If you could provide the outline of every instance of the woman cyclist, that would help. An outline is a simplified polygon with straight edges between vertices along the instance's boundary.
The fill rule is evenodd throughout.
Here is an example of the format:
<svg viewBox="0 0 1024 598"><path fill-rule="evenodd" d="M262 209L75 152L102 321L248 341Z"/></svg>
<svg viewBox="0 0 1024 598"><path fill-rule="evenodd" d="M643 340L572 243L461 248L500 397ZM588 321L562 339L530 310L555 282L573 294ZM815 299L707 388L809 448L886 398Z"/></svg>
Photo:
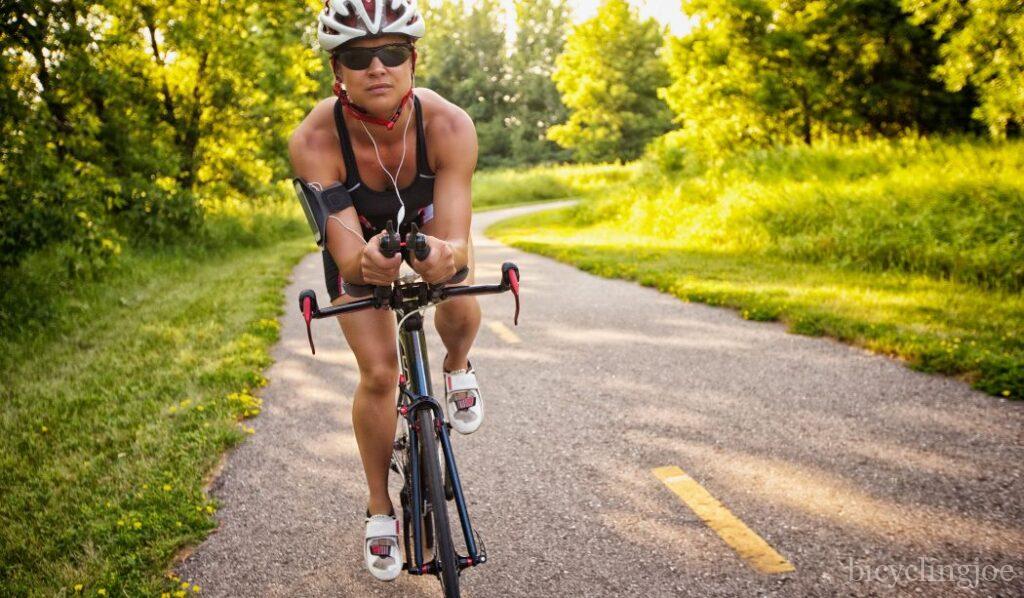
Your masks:
<svg viewBox="0 0 1024 598"><path fill-rule="evenodd" d="M427 88L414 88L415 41L424 35L425 25L414 0L328 0L316 23L321 49L330 53L335 96L320 101L294 132L288 146L295 174L317 190L332 212L327 222L323 259L326 285L334 306L371 295L373 285L390 285L398 276L401 257L385 258L379 250L379 238L389 220L396 222L403 237L414 222L426 236L430 251L427 260L411 259L410 265L427 283L473 282L473 249L470 236L471 208L471 180L478 154L474 123L464 111ZM396 323L387 310L365 310L339 317L342 331L355 356L360 374L351 416L369 490L364 548L365 565L378 580L393 580L402 571L397 522L386 485L397 420L395 394L399 373L396 349ZM443 403L452 428L468 435L480 426L484 414L480 392L468 355L480 325L480 308L475 298L463 296L437 305L434 324L448 352L443 363L446 393Z"/></svg>

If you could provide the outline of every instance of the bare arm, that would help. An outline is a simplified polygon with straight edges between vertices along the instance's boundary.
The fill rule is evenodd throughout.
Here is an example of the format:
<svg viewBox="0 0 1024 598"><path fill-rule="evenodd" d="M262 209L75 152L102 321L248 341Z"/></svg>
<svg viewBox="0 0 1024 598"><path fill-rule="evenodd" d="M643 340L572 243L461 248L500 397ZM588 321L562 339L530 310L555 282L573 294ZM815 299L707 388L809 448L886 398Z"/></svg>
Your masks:
<svg viewBox="0 0 1024 598"><path fill-rule="evenodd" d="M428 282L443 281L468 264L468 253L472 206L471 191L471 180L477 162L478 148L475 127L470 117L461 109L453 107L453 111L438 123L439 127L431 131L434 137L446 141L437 151L436 174L434 189L434 216L430 223L430 234L431 256L422 263L414 261L414 266Z"/></svg>
<svg viewBox="0 0 1024 598"><path fill-rule="evenodd" d="M289 139L289 153L294 173L309 183L317 183L325 188L337 182L341 177L335 166L341 162L337 144L332 135L316 128L315 123L324 104L320 103L304 120ZM361 263L364 244L362 238L358 233L361 229L354 207L349 207L333 214L352 230L347 230L334 218L328 218L325 228L326 247L345 280L357 284L364 284Z"/></svg>

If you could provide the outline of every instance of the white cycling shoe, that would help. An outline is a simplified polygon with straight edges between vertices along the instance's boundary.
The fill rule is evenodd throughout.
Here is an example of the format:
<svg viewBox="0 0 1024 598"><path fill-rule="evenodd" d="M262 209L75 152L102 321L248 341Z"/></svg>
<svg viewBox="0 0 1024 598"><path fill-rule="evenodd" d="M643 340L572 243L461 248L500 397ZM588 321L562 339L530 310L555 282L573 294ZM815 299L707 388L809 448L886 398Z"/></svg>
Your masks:
<svg viewBox="0 0 1024 598"><path fill-rule="evenodd" d="M482 398L472 365L469 363L467 369L450 372L444 372L445 392L445 411L446 417L452 428L462 434L469 434L475 431L480 427L484 417Z"/></svg>
<svg viewBox="0 0 1024 598"><path fill-rule="evenodd" d="M382 514L369 516L367 512L364 546L364 558L367 569L377 579L383 581L392 581L402 573L403 561L399 546L399 524L396 516Z"/></svg>

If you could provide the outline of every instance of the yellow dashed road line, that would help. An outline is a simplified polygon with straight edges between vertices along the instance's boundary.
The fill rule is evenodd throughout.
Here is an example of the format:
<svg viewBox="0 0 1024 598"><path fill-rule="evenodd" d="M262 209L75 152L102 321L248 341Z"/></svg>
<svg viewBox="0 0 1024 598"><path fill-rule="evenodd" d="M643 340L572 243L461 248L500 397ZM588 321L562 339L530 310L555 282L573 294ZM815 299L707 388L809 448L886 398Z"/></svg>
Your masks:
<svg viewBox="0 0 1024 598"><path fill-rule="evenodd" d="M766 574L790 572L795 570L794 566L734 515L695 480L675 465L653 469L652 473L670 489L736 552L758 571Z"/></svg>
<svg viewBox="0 0 1024 598"><path fill-rule="evenodd" d="M520 342L519 338L515 333L502 323L498 321L488 321L487 325L493 333L506 342L511 344L515 344Z"/></svg>

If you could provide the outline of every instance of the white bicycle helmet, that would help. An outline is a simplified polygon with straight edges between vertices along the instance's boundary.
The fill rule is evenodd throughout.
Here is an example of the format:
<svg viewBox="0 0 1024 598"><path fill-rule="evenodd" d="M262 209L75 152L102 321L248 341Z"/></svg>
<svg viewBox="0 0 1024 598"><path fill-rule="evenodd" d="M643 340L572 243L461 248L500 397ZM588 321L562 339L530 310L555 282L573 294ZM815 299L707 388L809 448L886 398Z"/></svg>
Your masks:
<svg viewBox="0 0 1024 598"><path fill-rule="evenodd" d="M350 41L361 38L371 38L391 34L405 35L414 40L422 37L425 32L424 21L418 9L416 0L325 0L325 9L319 14L318 39L321 47L325 52L330 52Z"/></svg>

